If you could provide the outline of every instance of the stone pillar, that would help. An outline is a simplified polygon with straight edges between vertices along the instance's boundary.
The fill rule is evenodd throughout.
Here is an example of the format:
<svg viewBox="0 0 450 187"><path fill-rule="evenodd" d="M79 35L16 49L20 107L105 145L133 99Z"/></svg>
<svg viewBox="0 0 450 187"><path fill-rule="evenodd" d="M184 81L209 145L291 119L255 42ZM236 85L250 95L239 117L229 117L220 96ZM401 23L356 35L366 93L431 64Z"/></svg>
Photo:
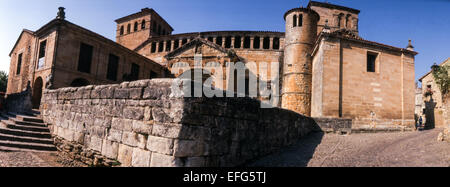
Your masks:
<svg viewBox="0 0 450 187"><path fill-rule="evenodd" d="M273 50L274 38L272 37L270 37L270 44L269 49L272 50Z"/></svg>
<svg viewBox="0 0 450 187"><path fill-rule="evenodd" d="M234 36L232 37L231 38L231 44L230 48L234 48L235 46L234 47L235 41L235 36Z"/></svg>
<svg viewBox="0 0 450 187"><path fill-rule="evenodd" d="M254 49L254 37L250 37L250 49Z"/></svg>
<svg viewBox="0 0 450 187"><path fill-rule="evenodd" d="M241 45L240 49L243 49L244 48L244 44L245 36L241 37L241 44L240 47Z"/></svg>

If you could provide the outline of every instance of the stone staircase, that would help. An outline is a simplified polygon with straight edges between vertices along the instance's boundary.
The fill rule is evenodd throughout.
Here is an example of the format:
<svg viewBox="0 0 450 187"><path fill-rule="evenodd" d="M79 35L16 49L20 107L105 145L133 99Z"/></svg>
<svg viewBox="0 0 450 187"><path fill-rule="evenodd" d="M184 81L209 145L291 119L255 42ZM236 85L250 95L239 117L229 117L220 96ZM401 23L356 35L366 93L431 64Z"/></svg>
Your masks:
<svg viewBox="0 0 450 187"><path fill-rule="evenodd" d="M19 114L8 112L0 112L0 152L52 152L57 150L53 142L49 128L47 126L39 116L40 112L34 111L30 114Z"/></svg>

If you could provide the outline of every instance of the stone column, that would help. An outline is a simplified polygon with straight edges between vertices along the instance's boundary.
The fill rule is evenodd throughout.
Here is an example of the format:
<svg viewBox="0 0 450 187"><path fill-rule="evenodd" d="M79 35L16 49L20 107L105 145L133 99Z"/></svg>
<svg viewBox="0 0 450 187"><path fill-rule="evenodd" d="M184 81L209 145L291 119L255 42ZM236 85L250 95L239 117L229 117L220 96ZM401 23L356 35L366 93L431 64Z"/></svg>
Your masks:
<svg viewBox="0 0 450 187"><path fill-rule="evenodd" d="M274 40L273 42L274 38L272 37L270 37L270 42L269 46L270 44L269 49L272 50L273 50L273 48Z"/></svg>
<svg viewBox="0 0 450 187"><path fill-rule="evenodd" d="M250 37L250 49L254 49L254 37Z"/></svg>

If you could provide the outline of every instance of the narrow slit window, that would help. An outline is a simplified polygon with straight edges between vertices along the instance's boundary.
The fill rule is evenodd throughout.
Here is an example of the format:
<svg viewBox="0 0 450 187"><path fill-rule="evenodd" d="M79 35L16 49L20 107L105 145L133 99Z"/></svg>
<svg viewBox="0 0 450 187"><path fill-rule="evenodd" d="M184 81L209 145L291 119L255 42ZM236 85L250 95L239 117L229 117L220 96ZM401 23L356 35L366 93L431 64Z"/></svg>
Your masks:
<svg viewBox="0 0 450 187"><path fill-rule="evenodd" d="M249 49L251 46L251 38L247 36L247 37L244 38L244 47L245 49Z"/></svg>
<svg viewBox="0 0 450 187"><path fill-rule="evenodd" d="M239 48L237 49L241 48L241 37L239 36L237 36L235 37L234 48Z"/></svg>
<svg viewBox="0 0 450 187"><path fill-rule="evenodd" d="M156 42L152 42L151 47L151 53L155 53L156 51L156 45L157 47Z"/></svg>
<svg viewBox="0 0 450 187"><path fill-rule="evenodd" d="M303 25L303 14L300 14L299 17L299 22L298 20L299 24L298 23L299 27L302 27Z"/></svg>
<svg viewBox="0 0 450 187"><path fill-rule="evenodd" d="M146 28L146 24L145 26L146 22L145 20L142 20L141 27L141 29L145 29Z"/></svg>
<svg viewBox="0 0 450 187"><path fill-rule="evenodd" d="M120 29L120 35L123 35L124 33L124 26L121 26Z"/></svg>
<svg viewBox="0 0 450 187"><path fill-rule="evenodd" d="M16 75L20 75L21 71L22 61L23 53L19 54L18 57L17 64Z"/></svg>
<svg viewBox="0 0 450 187"><path fill-rule="evenodd" d="M231 48L232 38L233 37L229 36L225 38L225 48Z"/></svg>
<svg viewBox="0 0 450 187"><path fill-rule="evenodd" d="M128 35L131 31L131 25L129 23L127 26L127 33Z"/></svg>
<svg viewBox="0 0 450 187"><path fill-rule="evenodd" d="M280 38L276 37L273 39L273 49L277 50L280 49Z"/></svg>
<svg viewBox="0 0 450 187"><path fill-rule="evenodd" d="M263 48L266 49L270 49L270 38L269 37L265 37L263 40Z"/></svg>
<svg viewBox="0 0 450 187"><path fill-rule="evenodd" d="M119 57L112 54L110 54L109 57L107 73L107 79L113 81L117 81L117 76L119 60Z"/></svg>
<svg viewBox="0 0 450 187"><path fill-rule="evenodd" d="M164 51L168 52L171 51L172 44L170 40L168 41L166 41L166 50Z"/></svg>
<svg viewBox="0 0 450 187"><path fill-rule="evenodd" d="M80 47L80 51L78 65L78 71L85 73L90 73L91 69L92 60L93 54L93 46L87 44L81 43Z"/></svg>
<svg viewBox="0 0 450 187"><path fill-rule="evenodd" d="M162 40L160 43L159 41L158 52L163 52L164 48L164 43Z"/></svg>
<svg viewBox="0 0 450 187"><path fill-rule="evenodd" d="M46 49L46 45L47 41L45 40L40 43L39 51L38 62L38 67L37 67L38 69L42 68L45 64Z"/></svg>
<svg viewBox="0 0 450 187"><path fill-rule="evenodd" d="M379 56L375 53L368 53L367 56L367 72L376 72L376 64L377 56Z"/></svg>
<svg viewBox="0 0 450 187"><path fill-rule="evenodd" d="M222 41L223 43L222 39L223 41L222 37L217 37L216 42L217 45L222 46Z"/></svg>
<svg viewBox="0 0 450 187"><path fill-rule="evenodd" d="M175 40L174 43L174 50L179 48L179 40Z"/></svg>
<svg viewBox="0 0 450 187"><path fill-rule="evenodd" d="M135 22L134 25L134 32L138 31L138 22Z"/></svg>
<svg viewBox="0 0 450 187"><path fill-rule="evenodd" d="M298 23L297 15L294 15L293 18L293 27L297 27L297 21Z"/></svg>
<svg viewBox="0 0 450 187"><path fill-rule="evenodd" d="M255 37L254 39L254 43L253 48L255 49L259 49L260 47L260 37Z"/></svg>

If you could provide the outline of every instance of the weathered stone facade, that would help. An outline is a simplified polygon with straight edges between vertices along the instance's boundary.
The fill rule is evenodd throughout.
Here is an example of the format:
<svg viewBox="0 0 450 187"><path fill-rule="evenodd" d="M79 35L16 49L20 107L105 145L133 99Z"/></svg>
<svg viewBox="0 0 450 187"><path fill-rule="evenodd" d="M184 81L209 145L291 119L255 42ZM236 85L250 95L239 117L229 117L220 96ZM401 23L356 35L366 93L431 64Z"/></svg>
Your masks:
<svg viewBox="0 0 450 187"><path fill-rule="evenodd" d="M439 87L436 83L433 75L431 71L418 80L422 82L422 87L423 101L425 106L425 110L424 112L426 125L431 128L435 127L440 128L448 126L450 123L445 121L447 111L442 93ZM439 66L450 65L450 58L440 64Z"/></svg>
<svg viewBox="0 0 450 187"><path fill-rule="evenodd" d="M82 145L103 155L110 159L118 160L122 166L150 166L154 167L165 166L238 166L250 160L270 153L280 148L293 144L300 138L311 132L321 130L312 119L293 112L277 108L271 109L260 109L260 101L247 98L185 98L181 95L175 95L171 88L174 79L157 79L132 82L126 82L119 85L91 86L76 88L66 88L55 90L46 90L43 97L42 114L45 121L51 124L52 133L66 140Z"/></svg>

